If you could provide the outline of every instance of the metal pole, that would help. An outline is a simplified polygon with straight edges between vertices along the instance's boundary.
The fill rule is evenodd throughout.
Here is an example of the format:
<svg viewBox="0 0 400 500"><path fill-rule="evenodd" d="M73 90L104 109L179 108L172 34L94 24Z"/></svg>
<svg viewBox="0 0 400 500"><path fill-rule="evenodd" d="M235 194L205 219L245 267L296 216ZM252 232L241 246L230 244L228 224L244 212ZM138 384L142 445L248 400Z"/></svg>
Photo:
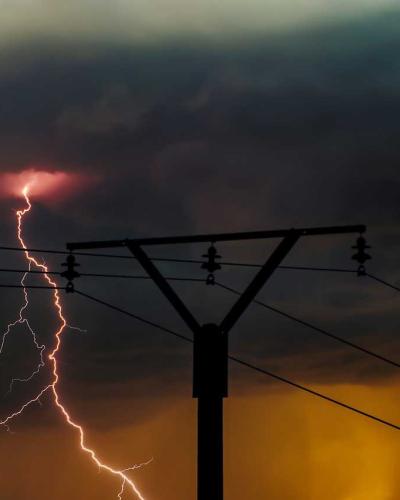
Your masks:
<svg viewBox="0 0 400 500"><path fill-rule="evenodd" d="M197 500L223 500L223 398L228 396L227 356L228 352L227 337L218 325L212 324L205 324L195 333L194 345L193 396L198 399L198 463Z"/></svg>
<svg viewBox="0 0 400 500"><path fill-rule="evenodd" d="M197 500L223 500L223 399L220 397L210 397L204 396L198 398L198 443Z"/></svg>

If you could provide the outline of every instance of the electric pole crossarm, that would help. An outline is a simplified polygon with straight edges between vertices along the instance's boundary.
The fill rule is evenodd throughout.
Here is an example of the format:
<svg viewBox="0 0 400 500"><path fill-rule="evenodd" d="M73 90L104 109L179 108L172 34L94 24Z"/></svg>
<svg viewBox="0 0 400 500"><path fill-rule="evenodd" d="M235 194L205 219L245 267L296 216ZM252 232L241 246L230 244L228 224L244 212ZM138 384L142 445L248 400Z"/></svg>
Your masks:
<svg viewBox="0 0 400 500"><path fill-rule="evenodd" d="M77 250L124 247L130 244L147 245L175 244L226 241L252 240L259 239L283 238L294 231L300 236L314 236L353 233L363 233L367 230L365 225L349 225L347 226L335 226L274 230L246 232L209 234L181 236L147 238L116 240L101 241L77 243L68 243L67 247L69 251Z"/></svg>
<svg viewBox="0 0 400 500"><path fill-rule="evenodd" d="M306 228L274 230L246 232L209 234L182 236L163 237L151 238L143 238L132 240L127 240L127 242L133 241L141 245L151 245L169 244L192 243L226 241L252 240L259 239L281 238L285 237L294 231L300 236L314 236L353 233L364 233L367 227L363 225L351 225L349 226L334 226Z"/></svg>
<svg viewBox="0 0 400 500"><path fill-rule="evenodd" d="M141 247L133 242L129 242L127 245L131 252L158 287L175 309L192 332L195 333L199 331L200 325L167 281Z"/></svg>
<svg viewBox="0 0 400 500"><path fill-rule="evenodd" d="M298 231L292 230L280 243L254 278L226 316L221 323L220 328L226 335L238 320L243 313L254 299L260 290L265 284L285 257L297 242L300 237Z"/></svg>

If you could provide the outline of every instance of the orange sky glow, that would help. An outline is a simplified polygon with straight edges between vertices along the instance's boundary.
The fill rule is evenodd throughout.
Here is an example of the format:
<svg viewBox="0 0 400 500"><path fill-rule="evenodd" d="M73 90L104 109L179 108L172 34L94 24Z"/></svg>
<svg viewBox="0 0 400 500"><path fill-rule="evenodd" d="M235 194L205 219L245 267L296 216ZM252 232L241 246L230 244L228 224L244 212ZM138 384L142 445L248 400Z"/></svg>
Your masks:
<svg viewBox="0 0 400 500"><path fill-rule="evenodd" d="M253 394L232 396L226 401L225 422L225 480L226 498L230 500L288 499L305 500L397 500L400 493L398 478L400 472L398 460L400 445L395 432L344 410L276 385L273 389L256 389ZM97 432L93 430L90 420L102 418L106 413L99 408L84 418L90 444L96 447L98 453L117 465L154 458L153 463L131 475L149 500L195 499L195 474L196 418L195 403L189 396L185 399L169 401L142 421ZM116 497L118 485L110 475L100 472L78 451L75 434L63 425L62 420L55 417L53 423L47 428L23 426L21 421L13 426L16 433L8 435L4 440L0 463L1 474L10 478L4 485L1 499L26 498L33 500L53 498L60 500L104 500ZM400 415L395 384L389 383L378 388L346 385L336 386L325 385L320 389L345 399L351 399L366 408L398 421ZM126 412L137 403L129 399L111 401L115 412ZM134 498L133 493L127 493L123 499ZM371 408L371 400L380 401ZM23 453L13 451L23 449Z"/></svg>

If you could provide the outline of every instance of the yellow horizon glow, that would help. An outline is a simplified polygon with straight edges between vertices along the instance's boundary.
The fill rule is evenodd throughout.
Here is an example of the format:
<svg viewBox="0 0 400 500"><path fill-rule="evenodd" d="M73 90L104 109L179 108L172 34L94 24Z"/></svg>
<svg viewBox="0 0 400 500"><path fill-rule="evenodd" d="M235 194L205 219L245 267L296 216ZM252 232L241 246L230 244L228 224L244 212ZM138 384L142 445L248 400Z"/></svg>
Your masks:
<svg viewBox="0 0 400 500"><path fill-rule="evenodd" d="M276 387L269 390L258 388L254 393L238 397L233 394L225 403L225 484L226 498L230 500L259 500L263 498L270 500L392 500L399 498L400 444L395 431L367 419L295 391ZM150 500L195 500L196 448L196 404L189 396L185 400L173 401L137 424L113 428L103 432L91 430L90 416L77 415L85 424L90 444L95 446L101 456L106 456L118 466L154 457L154 462L132 476ZM61 425L47 429L33 427L2 438L4 451L0 457L1 485L5 500L43 500L43 492L58 500L108 500L114 496L118 485L104 474L98 474L77 451L73 435L61 427ZM398 423L400 415L396 383L390 382L383 386L373 387L349 385L325 385L317 388ZM43 448L38 457L38 444Z"/></svg>

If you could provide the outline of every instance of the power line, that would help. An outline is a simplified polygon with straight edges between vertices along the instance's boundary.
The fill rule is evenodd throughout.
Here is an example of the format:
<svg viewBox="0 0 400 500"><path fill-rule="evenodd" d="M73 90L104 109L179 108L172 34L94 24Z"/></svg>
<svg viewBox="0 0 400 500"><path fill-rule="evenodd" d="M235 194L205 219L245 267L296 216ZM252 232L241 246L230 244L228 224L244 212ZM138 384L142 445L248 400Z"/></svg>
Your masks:
<svg viewBox="0 0 400 500"><path fill-rule="evenodd" d="M304 266L287 266L283 265L278 267L279 269L322 272L332 272L356 274L358 272L353 269ZM77 256L106 258L135 260L135 256L127 255L83 252L73 252ZM166 258L152 257L151 260L161 262L180 263L199 264L203 264L205 260L193 259ZM229 266L255 268L261 268L263 264L241 262L221 261L221 265ZM70 255L68 251L45 249L40 249L28 248L26 251L33 253L43 253L65 255ZM25 249L18 247L0 246L0 250L24 252Z"/></svg>
<svg viewBox="0 0 400 500"><path fill-rule="evenodd" d="M133 318L143 323L156 328L165 332L188 342L194 343L192 339L182 334L180 334L168 328L149 320L128 311L117 306L111 304L107 302L93 296L85 293L75 289L74 293L75 293L97 303Z"/></svg>
<svg viewBox="0 0 400 500"><path fill-rule="evenodd" d="M149 276L125 274L92 273L80 273L80 277L94 277L111 278L134 279L149 279ZM61 275L61 271L45 271L37 270L21 269L5 268L1 268L0 272L10 273L31 274L40 274L57 275ZM338 272L334 269L310 268L281 266L281 269L308 270L313 270L322 271L320 270ZM172 280L193 281L207 281L202 278L184 278L170 277L166 279ZM342 270L342 272L354 272L352 271Z"/></svg>
<svg viewBox="0 0 400 500"><path fill-rule="evenodd" d="M55 290L65 290L66 287L56 286L44 286L26 285L22 285L4 284L0 284L0 288L21 289L34 289Z"/></svg>
<svg viewBox="0 0 400 500"><path fill-rule="evenodd" d="M366 273L366 276L380 283L397 291L400 292L400 287L399 287L388 282L374 275L372 275L368 273Z"/></svg>
<svg viewBox="0 0 400 500"><path fill-rule="evenodd" d="M398 368L400 368L400 364L392 360L354 343L339 336L329 332L312 324L283 311L258 300L254 300L253 302L267 309L287 318L313 330L318 333L333 339L366 354ZM215 282L216 285L237 295L241 295L241 292L219 282Z"/></svg>
<svg viewBox="0 0 400 500"><path fill-rule="evenodd" d="M0 250L9 251L25 252L26 251L32 253L40 253L62 255L68 255L72 252L61 250L48 249L28 248L26 249L19 247L0 246ZM108 254L104 253L82 252L73 252L75 256L94 257L104 258L121 259L125 259L134 260L135 258L130 255ZM200 260L183 259L164 258L152 258L152 260L159 261L185 263L193 263L200 264L204 262Z"/></svg>
<svg viewBox="0 0 400 500"><path fill-rule="evenodd" d="M255 299L253 302L265 308L312 330L320 334L330 338L361 352L393 366L400 369L400 364L384 356L372 351L346 339L314 325L293 315ZM140 279L149 280L150 276L134 275L102 274L89 273L84 273L80 276L118 278ZM197 282L205 283L205 279L201 278L172 277L165 278L170 281ZM2 284L0 288L10 288L49 289L54 289L54 287L34 286L29 286ZM45 271L9 269L0 269L0 272L23 273L46 274ZM241 292L219 282L215 282L216 285L237 295L241 295ZM368 276L392 288L396 289L396 287L374 276L368 274ZM49 271L47 274L59 275L59 272L53 272ZM57 289L65 289L65 287L57 287Z"/></svg>
<svg viewBox="0 0 400 500"><path fill-rule="evenodd" d="M291 380L259 367L246 361L231 355L227 355L229 359L236 363L280 381L314 396L339 406L380 423L400 431L400 426L376 416L363 411L351 405L347 404L295 382ZM168 328L114 305L93 296L77 290L74 292L81 296L139 321L187 342L193 343L192 339L182 334L180 334ZM12 288L47 289L64 289L64 287L40 286L5 285L0 285L0 288Z"/></svg>
<svg viewBox="0 0 400 500"><path fill-rule="evenodd" d="M69 251L61 250L49 249L27 248L26 249L19 247L4 246L0 246L0 250L9 251L24 252L26 251L30 253L41 253L52 254L65 255L69 255L70 253ZM127 259L132 259L132 257L128 256L113 254L90 253L80 252L74 252L74 255L86 256L97 257L105 257Z"/></svg>
<svg viewBox="0 0 400 500"><path fill-rule="evenodd" d="M29 274L37 274L41 275L45 274L52 275L60 275L61 273L62 272L46 271L36 270L22 269L18 269L2 268L4 269L0 269L0 272L10 273Z"/></svg>
<svg viewBox="0 0 400 500"><path fill-rule="evenodd" d="M305 392L319 398L375 421L400 431L400 426L381 418L361 410L353 406L342 402L302 385L292 381L291 380L259 367L251 363L231 355L227 355L230 360L255 371L261 373ZM147 324L190 343L194 343L192 339L154 322L141 317L93 296L80 291L75 290L76 293L90 300Z"/></svg>
<svg viewBox="0 0 400 500"><path fill-rule="evenodd" d="M228 356L231 360L246 367L285 383L310 394L342 407L363 416L376 421L397 430L400 430L400 426L388 421L363 411L355 407L342 402L330 397L326 395L294 382L288 379L254 365L241 359L232 356Z"/></svg>
<svg viewBox="0 0 400 500"><path fill-rule="evenodd" d="M352 269L334 268L319 267L301 266L286 266L282 265L278 267L280 268L278 269L296 270L305 271L315 271L328 272L347 273L356 274L357 270ZM258 267L262 267L259 264Z"/></svg>
<svg viewBox="0 0 400 500"><path fill-rule="evenodd" d="M309 328L318 333L333 339L368 355L398 368L400 368L399 363L352 342L328 331L314 325L308 322L272 306L258 300L254 300L253 302L265 308L302 325ZM82 273L81 276L94 277L115 278L136 279L149 280L150 276L136 275L112 274ZM6 269L0 269L0 272L20 273L23 274L27 273L38 274L60 275L61 272L32 270ZM172 277L165 278L170 281L197 282L205 283L205 279L201 278ZM0 288L28 288L33 289L37 288L52 289L55 287L27 286L2 284ZM215 282L216 285L237 295L241 295L241 292L219 282ZM373 275L366 274L371 278L385 285L400 291L400 289ZM65 289L65 287L56 287L59 289Z"/></svg>
<svg viewBox="0 0 400 500"><path fill-rule="evenodd" d="M117 274L90 273L80 273L80 277L93 277L112 278L135 279L143 279L147 280L151 278L146 275L139 275ZM5 268L0 270L0 272L10 273L29 274L37 274L41 275L45 274L52 275L61 275L61 272L53 271L30 270L14 269ZM203 278L179 277L167 277L168 280L173 281L205 282L206 280Z"/></svg>

